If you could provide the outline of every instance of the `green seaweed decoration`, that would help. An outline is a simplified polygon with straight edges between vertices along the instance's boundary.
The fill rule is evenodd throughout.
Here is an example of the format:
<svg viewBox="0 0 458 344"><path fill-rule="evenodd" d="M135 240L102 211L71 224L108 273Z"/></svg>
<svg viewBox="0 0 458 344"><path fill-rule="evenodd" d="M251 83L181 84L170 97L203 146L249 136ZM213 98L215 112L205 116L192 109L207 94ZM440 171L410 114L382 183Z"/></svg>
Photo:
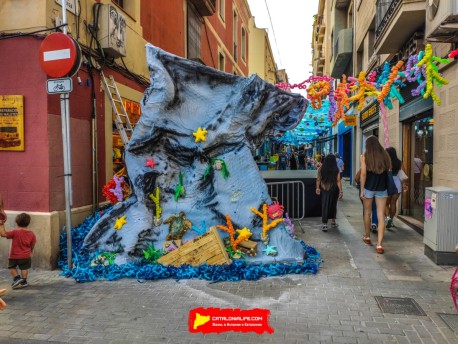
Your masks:
<svg viewBox="0 0 458 344"><path fill-rule="evenodd" d="M163 254L163 250L159 249L155 249L154 245L152 244L148 246L146 250L142 250L144 255L144 259L149 263L153 263L151 264L157 263L157 261Z"/></svg>
<svg viewBox="0 0 458 344"><path fill-rule="evenodd" d="M109 265L113 265L114 263L115 258L117 255L117 253L103 252L105 253L101 253L100 256L104 257L108 262Z"/></svg>
<svg viewBox="0 0 458 344"><path fill-rule="evenodd" d="M185 189L183 185L183 179L184 175L181 171L179 174L179 182L176 187L175 190L174 200L177 201L178 201L179 197L183 197L185 194Z"/></svg>
<svg viewBox="0 0 458 344"><path fill-rule="evenodd" d="M204 182L212 170L213 169L217 170L221 170L222 177L226 180L230 175L226 164L224 160L220 158L212 158L209 164L204 172L203 178Z"/></svg>

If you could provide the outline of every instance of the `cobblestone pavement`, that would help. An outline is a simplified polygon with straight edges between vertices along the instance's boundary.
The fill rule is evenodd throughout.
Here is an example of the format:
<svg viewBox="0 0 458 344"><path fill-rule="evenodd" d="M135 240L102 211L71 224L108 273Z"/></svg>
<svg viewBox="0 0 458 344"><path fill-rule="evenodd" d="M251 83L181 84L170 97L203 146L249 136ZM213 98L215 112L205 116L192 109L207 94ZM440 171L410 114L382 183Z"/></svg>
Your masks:
<svg viewBox="0 0 458 344"><path fill-rule="evenodd" d="M125 279L113 282L103 281L81 284L60 276L58 271L31 271L28 289L10 290L4 297L9 307L0 314L0 343L41 343L45 342L74 343L315 343L458 343L458 335L438 315L444 313L456 315L448 288L454 267L435 266L423 253L422 237L398 221L394 230L386 233L384 256L376 254L375 247L368 247L362 241L362 208L354 188L345 184L344 199L339 203L338 222L340 228L322 232L319 218L305 219L302 223L305 234L296 223L296 234L319 250L325 260L317 275L290 275L253 281L211 284L201 280L168 280L139 282L133 279ZM230 332L207 335L189 333L187 325L189 310L198 307L213 307L250 309L255 307L271 309L270 325L275 329L274 334L259 335ZM375 296L413 298L425 312L425 316L383 313L376 302ZM10 280L7 270L0 270L0 288L9 288Z"/></svg>

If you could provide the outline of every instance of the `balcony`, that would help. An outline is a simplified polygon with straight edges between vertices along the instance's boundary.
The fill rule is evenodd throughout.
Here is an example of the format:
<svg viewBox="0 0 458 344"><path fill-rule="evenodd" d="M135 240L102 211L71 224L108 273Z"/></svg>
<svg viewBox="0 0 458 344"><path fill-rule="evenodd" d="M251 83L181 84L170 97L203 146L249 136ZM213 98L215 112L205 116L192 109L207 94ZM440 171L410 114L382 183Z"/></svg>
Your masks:
<svg viewBox="0 0 458 344"><path fill-rule="evenodd" d="M339 31L337 39L334 45L333 53L335 57L333 67L332 66L331 76L335 78L340 78L345 71L352 57L353 49L353 28L348 28Z"/></svg>
<svg viewBox="0 0 458 344"><path fill-rule="evenodd" d="M375 41L374 46L376 54L388 54L397 52L410 37L425 23L426 9L426 0L377 0Z"/></svg>
<svg viewBox="0 0 458 344"><path fill-rule="evenodd" d="M191 2L195 7L201 16L210 16L214 14L216 10L216 0L190 0Z"/></svg>
<svg viewBox="0 0 458 344"><path fill-rule="evenodd" d="M335 3L336 8L347 8L350 2L350 0L336 0L336 5Z"/></svg>

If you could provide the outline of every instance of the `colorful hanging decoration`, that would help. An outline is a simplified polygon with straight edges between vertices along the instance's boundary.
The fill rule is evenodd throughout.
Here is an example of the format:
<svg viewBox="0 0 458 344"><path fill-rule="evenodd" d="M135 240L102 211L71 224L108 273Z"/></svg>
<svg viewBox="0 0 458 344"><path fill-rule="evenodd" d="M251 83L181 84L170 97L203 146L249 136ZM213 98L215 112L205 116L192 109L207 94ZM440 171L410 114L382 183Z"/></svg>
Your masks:
<svg viewBox="0 0 458 344"><path fill-rule="evenodd" d="M149 168L154 169L156 164L159 164L153 159L155 158L147 158L146 161L145 167L151 167Z"/></svg>
<svg viewBox="0 0 458 344"><path fill-rule="evenodd" d="M192 224L190 220L186 218L185 214L182 210L179 214L173 214L167 219L162 223L169 224L169 232L166 238L167 241L172 240L180 240L183 236L187 230L192 228Z"/></svg>
<svg viewBox="0 0 458 344"><path fill-rule="evenodd" d="M208 166L204 172L203 176L204 180L204 182L212 170L213 169L221 172L222 177L226 180L230 175L226 164L224 160L225 159L217 158L212 158L210 161Z"/></svg>
<svg viewBox="0 0 458 344"><path fill-rule="evenodd" d="M251 211L260 217L261 217L263 223L261 239L265 245L267 245L269 241L269 237L267 234L267 232L279 224L279 223L283 222L283 219L281 218L273 220L269 225L268 221L267 204L263 204L262 208L263 212L262 213L257 210L253 208L250 208Z"/></svg>
<svg viewBox="0 0 458 344"><path fill-rule="evenodd" d="M150 194L149 197L154 203L155 205L155 211L154 222L155 226L159 226L162 222L162 218L161 216L162 212L162 208L160 205L160 191L159 187L156 187L155 194Z"/></svg>
<svg viewBox="0 0 458 344"><path fill-rule="evenodd" d="M425 53L422 59L417 63L417 67L422 67L424 64L426 67L426 91L422 97L426 99L430 96L437 105L441 104L440 98L437 95L434 90L434 82L439 86L448 84L448 80L443 77L439 74L438 69L436 63L441 64L448 64L450 61L447 59L443 59L433 55L432 44L427 44L425 49Z"/></svg>
<svg viewBox="0 0 458 344"><path fill-rule="evenodd" d="M207 130L200 127L199 127L197 131L193 133L193 135L195 138L195 143L197 143L202 142L200 141L206 142L206 140Z"/></svg>
<svg viewBox="0 0 458 344"><path fill-rule="evenodd" d="M331 90L331 82L332 78L326 77L310 77L307 81L311 83L307 89L307 96L310 100L311 106L315 109L320 109L322 105L322 99L328 96Z"/></svg>
<svg viewBox="0 0 458 344"><path fill-rule="evenodd" d="M425 92L426 82L426 66L422 65L421 67L417 67L417 63L422 60L424 55L424 51L422 51L418 54L410 56L407 62L406 67L405 74L407 81L412 82L417 82L418 84L417 88L411 91L412 96L417 96L421 94L423 96Z"/></svg>
<svg viewBox="0 0 458 344"><path fill-rule="evenodd" d="M385 62L383 71L380 76L376 83L377 87L381 88L381 92L378 94L377 99L380 103L383 102L389 109L393 109L391 98L397 98L402 105L405 102L396 85L395 82L398 77L399 71L404 64L405 63L401 60L394 66L390 69L389 63Z"/></svg>
<svg viewBox="0 0 458 344"><path fill-rule="evenodd" d="M122 217L116 219L114 227L115 230L121 230L123 226L127 223L126 216L122 216Z"/></svg>
<svg viewBox="0 0 458 344"><path fill-rule="evenodd" d="M178 178L179 176L179 182L176 186L175 189L174 200L177 202L180 197L184 197L185 193L185 189L183 184L184 184L183 180L184 178L184 174L181 172L180 171Z"/></svg>
<svg viewBox="0 0 458 344"><path fill-rule="evenodd" d="M268 210L267 210L269 218L272 220L280 218L283 216L284 209L285 208L276 201L274 201L273 204L268 206Z"/></svg>
<svg viewBox="0 0 458 344"><path fill-rule="evenodd" d="M228 233L233 251L237 251L237 247L242 241L246 240L251 236L251 232L247 231L243 231L243 235L239 234L236 240L234 234L235 236L233 225L230 217L227 213L226 216L226 222L227 226L219 225L215 226L219 229L224 231Z"/></svg>
<svg viewBox="0 0 458 344"><path fill-rule="evenodd" d="M374 84L366 79L366 73L362 71L358 75L357 83L352 90L357 90L357 94L347 99L351 102L358 101L358 111L361 111L364 105L365 100L367 96L374 96L378 94L377 90Z"/></svg>
<svg viewBox="0 0 458 344"><path fill-rule="evenodd" d="M456 50L451 51L448 56L451 60L452 59L455 58L458 54L458 49L454 49Z"/></svg>
<svg viewBox="0 0 458 344"><path fill-rule="evenodd" d="M335 102L336 100L337 107L334 118L333 125L334 125L338 122L340 118L344 118L345 116L345 111L344 107L348 108L350 107L348 94L349 90L347 84L347 79L345 74L343 74L342 77L342 82L338 84L337 88L334 95Z"/></svg>

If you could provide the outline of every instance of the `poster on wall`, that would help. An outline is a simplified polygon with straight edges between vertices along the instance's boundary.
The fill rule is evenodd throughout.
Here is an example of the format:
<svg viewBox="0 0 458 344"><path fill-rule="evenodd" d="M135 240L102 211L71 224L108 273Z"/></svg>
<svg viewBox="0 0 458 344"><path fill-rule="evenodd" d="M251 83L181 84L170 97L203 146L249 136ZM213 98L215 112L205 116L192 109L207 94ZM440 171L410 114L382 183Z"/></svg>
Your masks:
<svg viewBox="0 0 458 344"><path fill-rule="evenodd" d="M0 95L0 151L24 151L24 120L23 95Z"/></svg>

